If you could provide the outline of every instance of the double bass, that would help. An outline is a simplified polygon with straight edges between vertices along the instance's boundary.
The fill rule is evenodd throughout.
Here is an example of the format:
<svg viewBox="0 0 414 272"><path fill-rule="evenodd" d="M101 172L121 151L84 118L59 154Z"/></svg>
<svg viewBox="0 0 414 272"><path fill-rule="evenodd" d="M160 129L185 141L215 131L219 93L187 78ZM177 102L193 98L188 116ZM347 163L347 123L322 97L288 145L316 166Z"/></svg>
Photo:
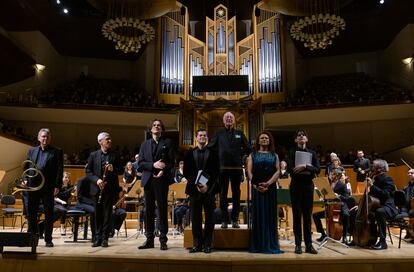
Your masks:
<svg viewBox="0 0 414 272"><path fill-rule="evenodd" d="M359 202L356 216L355 221L355 225L354 230L352 234L354 243L358 246L363 247L367 247L375 244L377 240L378 234L377 226L374 213L376 209L380 207L380 200L372 196L368 195L368 175L365 181L365 189L364 193Z"/></svg>

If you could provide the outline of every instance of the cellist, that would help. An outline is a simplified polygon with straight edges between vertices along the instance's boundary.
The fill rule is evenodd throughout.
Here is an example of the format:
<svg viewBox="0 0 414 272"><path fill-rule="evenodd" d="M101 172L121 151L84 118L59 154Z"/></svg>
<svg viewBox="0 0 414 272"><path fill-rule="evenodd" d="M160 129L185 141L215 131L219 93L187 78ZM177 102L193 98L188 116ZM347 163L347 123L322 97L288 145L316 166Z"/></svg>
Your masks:
<svg viewBox="0 0 414 272"><path fill-rule="evenodd" d="M395 206L393 197L395 190L395 185L393 179L389 176L387 174L389 168L387 162L384 160L378 159L373 161L373 175L375 176L374 180L367 178L367 185L369 189L369 195L377 198L380 202L380 206L375 211L375 219L378 226L378 233L379 239L377 243L370 248L374 249L379 250L387 249L386 236L386 219L394 217L399 213ZM351 234L355 224L355 215L356 213L354 209L351 214L351 221L350 228ZM349 245L354 245L352 241Z"/></svg>
<svg viewBox="0 0 414 272"><path fill-rule="evenodd" d="M348 200L351 195L351 192L348 185L344 171L344 170L337 168L331 171L331 187L334 192L337 196L341 205L342 224L343 228L342 235L342 242L346 243L347 239L346 239L348 227L349 209L348 204ZM321 219L325 217L325 211L321 211L313 214L313 219L315 223L316 228L319 233L321 233L321 237L317 239L318 242L322 242L326 236L326 234L322 226ZM332 235L332 233L329 234Z"/></svg>

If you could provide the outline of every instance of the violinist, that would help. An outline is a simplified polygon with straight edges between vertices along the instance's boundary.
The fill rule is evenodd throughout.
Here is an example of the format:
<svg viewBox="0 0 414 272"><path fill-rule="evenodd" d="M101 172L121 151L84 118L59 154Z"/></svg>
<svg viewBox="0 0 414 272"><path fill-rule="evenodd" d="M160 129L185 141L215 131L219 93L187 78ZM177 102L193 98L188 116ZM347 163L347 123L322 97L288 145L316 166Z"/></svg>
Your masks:
<svg viewBox="0 0 414 272"><path fill-rule="evenodd" d="M351 195L351 191L348 185L348 181L343 170L339 168L335 168L337 169L332 170L330 174L331 178L330 184L332 189L339 199L341 206L342 224L343 228L342 235L342 242L346 243L347 239L346 239L348 227L349 215L349 210L348 201ZM321 219L325 217L325 211L321 211L313 214L313 219L315 223L316 228L319 233L321 233L321 237L316 240L321 243L327 235L326 234L322 226Z"/></svg>
<svg viewBox="0 0 414 272"><path fill-rule="evenodd" d="M65 236L66 234L65 221L66 223L66 214L69 204L68 202L72 195L72 191L73 191L75 187L71 184L70 179L70 173L68 172L63 172L62 186L58 194L55 198L55 209L59 209L61 211L60 224L60 231L62 236Z"/></svg>
<svg viewBox="0 0 414 272"><path fill-rule="evenodd" d="M125 209L123 207L125 196L125 195L122 188L118 186L119 196L118 200L113 207L113 209L111 219L111 229L109 233L109 237L113 237L116 229L119 233L119 231L125 219L127 214Z"/></svg>
<svg viewBox="0 0 414 272"><path fill-rule="evenodd" d="M124 174L123 172L123 177L124 191L128 192L129 191L128 188L130 188L134 185L137 180L137 172L133 166L133 164L132 162L128 162L125 167Z"/></svg>
<svg viewBox="0 0 414 272"><path fill-rule="evenodd" d="M409 180L407 186L405 186L403 190L405 194L407 206L406 209L408 212L409 218L412 219L414 218L414 169L409 169L408 174L408 176ZM411 239L411 242L414 243L414 238L409 231L407 234L404 239Z"/></svg>
<svg viewBox="0 0 414 272"><path fill-rule="evenodd" d="M380 250L387 249L386 236L386 219L395 217L398 213L398 211L395 206L393 197L395 190L395 185L393 179L387 175L388 169L388 163L384 160L378 159L373 161L373 173L375 177L374 180L367 178L367 185L369 189L369 195L377 198L380 202L379 207L375 211L375 219L378 226L378 232L379 240L376 244L372 246L372 249ZM350 226L351 234L353 229L356 221L352 219ZM354 219L355 212L353 211L350 217ZM352 241L349 245L353 245Z"/></svg>

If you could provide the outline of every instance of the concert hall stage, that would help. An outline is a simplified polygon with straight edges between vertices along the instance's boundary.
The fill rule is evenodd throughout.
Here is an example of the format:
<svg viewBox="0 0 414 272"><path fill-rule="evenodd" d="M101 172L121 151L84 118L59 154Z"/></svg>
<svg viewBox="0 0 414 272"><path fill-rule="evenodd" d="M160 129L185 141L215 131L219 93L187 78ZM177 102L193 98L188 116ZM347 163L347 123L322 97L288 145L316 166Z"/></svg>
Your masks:
<svg viewBox="0 0 414 272"><path fill-rule="evenodd" d="M325 248L320 249L318 255L303 254L299 255L293 254L294 246L291 240L280 240L281 248L286 253L277 255L251 254L244 250L213 250L212 254L199 253L189 254L187 249L183 248L183 235L169 236L168 246L169 250L160 252L158 240L154 249L138 250L137 246L143 243L145 239L143 235L134 235L135 230L129 229L128 234L133 235L128 238L121 234L117 237L110 239L109 248L92 248L90 242L70 243L64 241L72 240L70 236L60 236L59 231L55 229L53 241L56 247L46 248L43 241L39 241L36 255L22 252L30 252L30 248L24 248L4 247L5 252L0 259L0 271L17 271L22 272L39 271L70 272L112 271L119 272L127 271L152 272L175 271L179 272L194 271L206 271L210 272L223 271L229 272L244 271L286 271L290 272L303 271L349 272L364 271L410 271L414 265L414 245L403 241L400 250L398 246L398 238L394 238L394 246L388 241L389 249L380 251L357 248L346 248L330 242L328 246L336 251ZM13 253L6 253L13 250Z"/></svg>

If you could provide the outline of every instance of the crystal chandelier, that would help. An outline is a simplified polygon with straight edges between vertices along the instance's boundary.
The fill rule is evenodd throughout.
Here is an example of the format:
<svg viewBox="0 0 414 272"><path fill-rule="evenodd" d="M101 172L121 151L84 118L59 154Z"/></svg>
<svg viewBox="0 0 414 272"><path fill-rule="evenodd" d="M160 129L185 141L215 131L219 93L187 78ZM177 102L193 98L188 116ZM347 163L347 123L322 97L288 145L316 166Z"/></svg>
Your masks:
<svg viewBox="0 0 414 272"><path fill-rule="evenodd" d="M143 44L147 43L154 39L155 35L155 30L151 25L143 20L138 19L136 15L139 11L134 9L134 7L128 5L128 1L124 0L110 0L108 8L108 20L102 25L102 32L105 37L115 43L115 49L119 50L125 53L136 53L139 51Z"/></svg>
<svg viewBox="0 0 414 272"><path fill-rule="evenodd" d="M290 33L292 38L303 43L305 47L309 48L310 50L321 49L325 49L327 46L332 44L332 40L337 36L338 36L341 30L345 30L346 24L344 19L337 14L339 9L338 0L307 0L307 10L309 15L294 22L290 29Z"/></svg>

